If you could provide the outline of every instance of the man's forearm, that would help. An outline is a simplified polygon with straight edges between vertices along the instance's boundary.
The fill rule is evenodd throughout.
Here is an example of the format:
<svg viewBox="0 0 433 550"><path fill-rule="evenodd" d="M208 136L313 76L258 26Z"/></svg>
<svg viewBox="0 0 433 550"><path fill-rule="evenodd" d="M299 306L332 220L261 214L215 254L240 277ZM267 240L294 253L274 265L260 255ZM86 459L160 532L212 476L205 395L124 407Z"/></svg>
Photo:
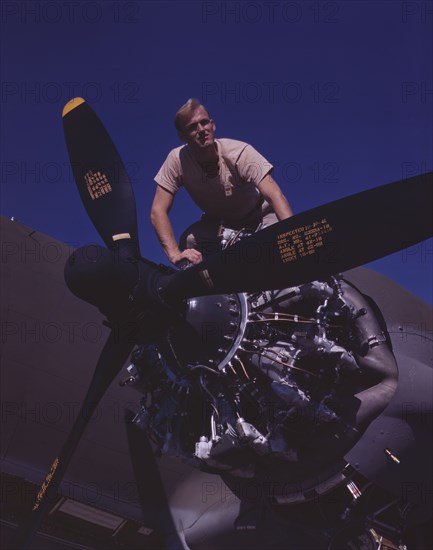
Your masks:
<svg viewBox="0 0 433 550"><path fill-rule="evenodd" d="M170 262L174 262L180 254L180 250L176 241L170 220L165 212L156 212L152 211L151 216L151 221L161 245Z"/></svg>
<svg viewBox="0 0 433 550"><path fill-rule="evenodd" d="M269 173L268 175L263 178L259 185L259 189L264 198L271 204L276 215L279 221L281 221L292 216L293 213L289 203L278 185Z"/></svg>
<svg viewBox="0 0 433 550"><path fill-rule="evenodd" d="M282 195L276 201L275 198L272 202L272 206L279 221L281 221L292 216L293 214L292 210L286 198Z"/></svg>

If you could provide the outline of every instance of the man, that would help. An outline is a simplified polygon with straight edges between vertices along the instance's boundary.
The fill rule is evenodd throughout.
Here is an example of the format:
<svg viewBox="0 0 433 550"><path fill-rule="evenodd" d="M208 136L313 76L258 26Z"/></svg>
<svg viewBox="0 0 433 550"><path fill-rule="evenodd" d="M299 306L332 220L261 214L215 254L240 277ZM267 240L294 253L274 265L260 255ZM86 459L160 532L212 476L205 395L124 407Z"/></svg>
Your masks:
<svg viewBox="0 0 433 550"><path fill-rule="evenodd" d="M219 246L225 228L237 230L244 228L255 229L292 216L291 208L278 185L271 176L272 165L250 145L236 140L226 139L215 139L215 125L206 108L194 99L190 99L175 114L175 124L179 138L187 144L171 151L155 178L157 187L151 210L151 220L160 242L169 260L175 265L184 258L195 264L201 262L205 254L215 250L215 246ZM168 215L173 203L175 194L182 185L204 213L201 220L188 228L180 239L180 248L176 241Z"/></svg>

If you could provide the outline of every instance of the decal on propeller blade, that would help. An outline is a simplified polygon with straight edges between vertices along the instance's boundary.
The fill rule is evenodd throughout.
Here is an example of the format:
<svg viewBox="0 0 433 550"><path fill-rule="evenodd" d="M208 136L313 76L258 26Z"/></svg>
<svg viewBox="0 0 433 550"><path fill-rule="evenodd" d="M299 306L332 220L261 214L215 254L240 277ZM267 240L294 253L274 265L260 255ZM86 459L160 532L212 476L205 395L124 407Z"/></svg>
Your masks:
<svg viewBox="0 0 433 550"><path fill-rule="evenodd" d="M44 496L44 495L48 488L56 470L59 464L59 460L60 459L56 458L53 463L48 474L47 475L45 480L41 487L41 488L37 495L34 506L33 505L32 511L33 511L37 510Z"/></svg>
<svg viewBox="0 0 433 550"><path fill-rule="evenodd" d="M108 180L107 176L99 171L95 172L90 170L84 175L84 179L86 183L88 192L93 201L94 200L112 191L112 188Z"/></svg>
<svg viewBox="0 0 433 550"><path fill-rule="evenodd" d="M306 256L314 254L316 250L324 245L323 236L333 231L331 224L325 219L279 234L277 238L277 243L281 259L283 263L295 261Z"/></svg>

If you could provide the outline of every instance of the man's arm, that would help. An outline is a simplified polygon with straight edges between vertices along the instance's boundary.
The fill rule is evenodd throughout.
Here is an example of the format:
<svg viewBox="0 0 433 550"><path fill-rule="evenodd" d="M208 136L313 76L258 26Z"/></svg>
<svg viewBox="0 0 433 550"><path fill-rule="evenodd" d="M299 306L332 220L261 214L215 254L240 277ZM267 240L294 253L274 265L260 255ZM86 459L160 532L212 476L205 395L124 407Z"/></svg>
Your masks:
<svg viewBox="0 0 433 550"><path fill-rule="evenodd" d="M283 220L292 216L293 214L292 210L288 202L280 188L270 174L267 174L260 182L258 186L260 192L263 196L272 206L279 221Z"/></svg>
<svg viewBox="0 0 433 550"><path fill-rule="evenodd" d="M175 196L158 185L155 194L151 210L150 218L158 238L169 260L174 264L178 263L181 259L187 259L194 264L202 261L202 256L200 252L194 249L187 249L181 252L175 239L171 223L169 219L168 214L172 206Z"/></svg>

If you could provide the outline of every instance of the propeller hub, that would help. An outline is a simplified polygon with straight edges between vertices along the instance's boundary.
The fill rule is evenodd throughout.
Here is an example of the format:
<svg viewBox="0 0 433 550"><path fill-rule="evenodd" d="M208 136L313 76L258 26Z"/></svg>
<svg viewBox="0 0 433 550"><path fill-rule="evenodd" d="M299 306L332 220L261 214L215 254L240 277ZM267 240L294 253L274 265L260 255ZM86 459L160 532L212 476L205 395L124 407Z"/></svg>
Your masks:
<svg viewBox="0 0 433 550"><path fill-rule="evenodd" d="M240 343L244 336L248 315L248 306L246 294L230 294L205 296L188 299L184 320L181 326L176 326L171 329L170 340L173 348L179 361L183 366L200 364L221 370L227 365L234 356Z"/></svg>

